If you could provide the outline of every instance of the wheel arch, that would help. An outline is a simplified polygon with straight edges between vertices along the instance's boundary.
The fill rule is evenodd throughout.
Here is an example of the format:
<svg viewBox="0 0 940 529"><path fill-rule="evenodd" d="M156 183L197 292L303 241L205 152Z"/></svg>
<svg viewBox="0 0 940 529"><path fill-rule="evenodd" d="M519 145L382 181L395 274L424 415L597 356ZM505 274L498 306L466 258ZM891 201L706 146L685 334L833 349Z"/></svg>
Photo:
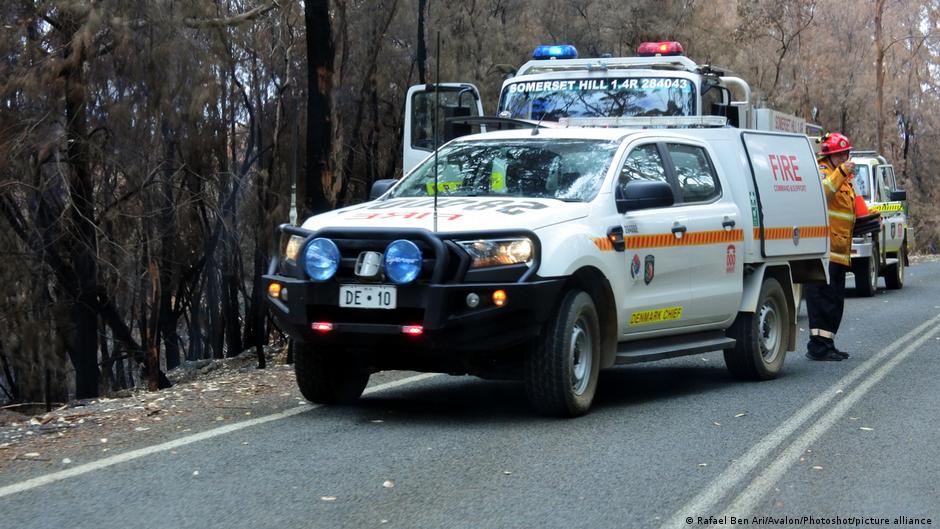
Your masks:
<svg viewBox="0 0 940 529"><path fill-rule="evenodd" d="M583 266L570 275L564 290L579 289L589 294L594 302L598 315L601 331L601 368L609 367L614 364L619 331L617 311L614 293L607 278L598 268L591 266Z"/></svg>
<svg viewBox="0 0 940 529"><path fill-rule="evenodd" d="M749 273L745 272L743 295L739 312L756 312L761 289L765 278L774 278L780 285L784 291L790 323L788 333L788 352L796 349L797 316L791 269L787 263L770 265L763 263L754 267Z"/></svg>

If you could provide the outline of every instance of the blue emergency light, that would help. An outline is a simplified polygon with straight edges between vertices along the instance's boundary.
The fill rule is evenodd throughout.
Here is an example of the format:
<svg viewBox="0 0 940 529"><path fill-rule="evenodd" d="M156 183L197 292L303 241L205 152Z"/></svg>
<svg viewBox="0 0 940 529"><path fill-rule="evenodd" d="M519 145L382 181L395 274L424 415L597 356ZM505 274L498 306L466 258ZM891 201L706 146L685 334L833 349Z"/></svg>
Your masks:
<svg viewBox="0 0 940 529"><path fill-rule="evenodd" d="M533 53L533 59L537 60L560 59L574 59L578 57L578 53L575 47L571 45L564 44L560 45L541 45L537 47Z"/></svg>

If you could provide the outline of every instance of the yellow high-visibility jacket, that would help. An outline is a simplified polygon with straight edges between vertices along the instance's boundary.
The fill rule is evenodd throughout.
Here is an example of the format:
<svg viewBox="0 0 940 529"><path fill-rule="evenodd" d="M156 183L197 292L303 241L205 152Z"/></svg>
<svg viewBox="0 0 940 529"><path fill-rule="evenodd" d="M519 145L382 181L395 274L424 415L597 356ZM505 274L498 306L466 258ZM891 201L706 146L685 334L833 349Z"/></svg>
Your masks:
<svg viewBox="0 0 940 529"><path fill-rule="evenodd" d="M855 210L854 206L855 194L849 175L843 164L833 169L827 160L820 160L819 167L823 180L823 187L827 202L830 233L830 261L851 267L851 255L852 235L855 219Z"/></svg>

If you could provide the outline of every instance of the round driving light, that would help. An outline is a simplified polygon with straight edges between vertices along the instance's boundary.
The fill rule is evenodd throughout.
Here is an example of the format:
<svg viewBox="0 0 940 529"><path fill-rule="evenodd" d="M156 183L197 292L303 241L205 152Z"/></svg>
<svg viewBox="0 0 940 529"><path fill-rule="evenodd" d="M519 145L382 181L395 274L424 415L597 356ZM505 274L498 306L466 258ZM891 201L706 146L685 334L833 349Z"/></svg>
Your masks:
<svg viewBox="0 0 940 529"><path fill-rule="evenodd" d="M280 292L280 298L284 303L288 302L288 289L283 287L282 288Z"/></svg>
<svg viewBox="0 0 940 529"><path fill-rule="evenodd" d="M479 305L480 301L479 296L475 293L469 293L466 297L466 302L467 306L471 308L475 308Z"/></svg>
<svg viewBox="0 0 940 529"><path fill-rule="evenodd" d="M307 245L304 252L304 268L310 278L316 281L325 281L331 278L337 271L340 261L340 254L339 250L333 241L323 238L317 238L310 241Z"/></svg>
<svg viewBox="0 0 940 529"><path fill-rule="evenodd" d="M392 282L399 284L404 284L412 281L417 277L420 272L422 264L422 254L419 248L411 241L400 239L392 242L388 245L384 253L383 264L386 275Z"/></svg>

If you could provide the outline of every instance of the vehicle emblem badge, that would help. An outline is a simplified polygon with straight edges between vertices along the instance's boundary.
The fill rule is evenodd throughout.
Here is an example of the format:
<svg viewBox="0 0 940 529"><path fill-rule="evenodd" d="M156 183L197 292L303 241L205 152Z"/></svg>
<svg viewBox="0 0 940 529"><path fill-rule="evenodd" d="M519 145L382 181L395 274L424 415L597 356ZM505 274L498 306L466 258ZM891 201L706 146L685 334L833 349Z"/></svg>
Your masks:
<svg viewBox="0 0 940 529"><path fill-rule="evenodd" d="M736 249L735 245L728 245L726 252L726 273L730 274L735 272L736 267Z"/></svg>
<svg viewBox="0 0 940 529"><path fill-rule="evenodd" d="M636 253L633 257L631 264L630 273L632 279L637 279L640 274L641 268L641 262L639 257Z"/></svg>
<svg viewBox="0 0 940 529"><path fill-rule="evenodd" d="M800 229L799 227L795 227L793 228L792 237L794 245L798 245L800 240Z"/></svg>
<svg viewBox="0 0 940 529"><path fill-rule="evenodd" d="M371 278L377 277L381 270L382 254L374 251L364 251L359 254L355 266L355 274L360 277Z"/></svg>
<svg viewBox="0 0 940 529"><path fill-rule="evenodd" d="M646 255L645 258L644 279L644 283L648 285L653 279L655 274L655 264L653 255Z"/></svg>

